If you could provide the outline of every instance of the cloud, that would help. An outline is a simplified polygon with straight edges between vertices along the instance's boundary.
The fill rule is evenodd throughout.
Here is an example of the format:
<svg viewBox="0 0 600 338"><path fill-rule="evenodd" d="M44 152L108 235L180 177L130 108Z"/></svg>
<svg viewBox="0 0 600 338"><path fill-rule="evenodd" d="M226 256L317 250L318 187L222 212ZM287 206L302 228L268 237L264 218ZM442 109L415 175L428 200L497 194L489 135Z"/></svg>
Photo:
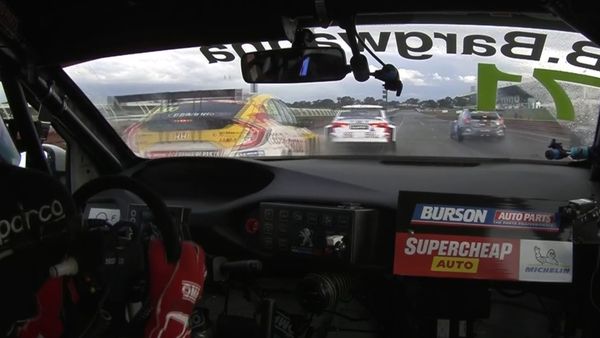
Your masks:
<svg viewBox="0 0 600 338"><path fill-rule="evenodd" d="M458 76L458 79L463 82L467 84L475 84L477 79L478 78L474 75L466 75L464 76Z"/></svg>
<svg viewBox="0 0 600 338"><path fill-rule="evenodd" d="M438 73L437 72L432 75L432 76L434 80L439 81L450 81L451 79L451 78L446 76L442 76Z"/></svg>
<svg viewBox="0 0 600 338"><path fill-rule="evenodd" d="M412 84L416 86L425 86L427 85L424 74L419 71L411 69L408 69L398 68L398 73L399 71L400 78L403 82L407 82Z"/></svg>

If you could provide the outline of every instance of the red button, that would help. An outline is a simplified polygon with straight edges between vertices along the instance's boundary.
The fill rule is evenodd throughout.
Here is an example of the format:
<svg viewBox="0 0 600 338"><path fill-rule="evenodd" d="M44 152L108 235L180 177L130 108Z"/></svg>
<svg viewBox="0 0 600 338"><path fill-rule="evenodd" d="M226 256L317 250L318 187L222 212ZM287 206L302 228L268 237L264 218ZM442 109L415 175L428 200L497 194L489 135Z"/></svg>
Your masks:
<svg viewBox="0 0 600 338"><path fill-rule="evenodd" d="M245 229L248 234L256 234L259 230L259 223L258 219L254 218L250 218L246 220L245 225Z"/></svg>

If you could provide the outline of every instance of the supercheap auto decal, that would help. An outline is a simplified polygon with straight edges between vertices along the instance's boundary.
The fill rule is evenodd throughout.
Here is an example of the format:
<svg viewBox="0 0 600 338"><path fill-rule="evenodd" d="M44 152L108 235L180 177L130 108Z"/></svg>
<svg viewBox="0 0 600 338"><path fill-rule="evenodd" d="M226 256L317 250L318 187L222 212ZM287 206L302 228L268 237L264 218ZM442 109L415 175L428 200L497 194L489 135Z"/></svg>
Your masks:
<svg viewBox="0 0 600 338"><path fill-rule="evenodd" d="M444 277L459 277L485 279L518 280L518 269L512 268L519 265L519 252L520 246L518 240L449 235L429 234L421 234L397 233L396 238L396 254L393 273L401 275Z"/></svg>
<svg viewBox="0 0 600 338"><path fill-rule="evenodd" d="M566 240L561 231L558 214L547 206L537 211L535 202L509 200L467 195L408 193L400 193L398 222L395 240L395 253L393 271L395 275L449 278L566 283L571 283L573 274L573 243ZM511 208L511 203L528 209Z"/></svg>
<svg viewBox="0 0 600 338"><path fill-rule="evenodd" d="M568 283L572 281L572 242L495 238L434 234L422 234L396 233L396 251L394 263L394 274L408 276L419 276L449 278L461 278L518 281L555 282L563 282Z"/></svg>

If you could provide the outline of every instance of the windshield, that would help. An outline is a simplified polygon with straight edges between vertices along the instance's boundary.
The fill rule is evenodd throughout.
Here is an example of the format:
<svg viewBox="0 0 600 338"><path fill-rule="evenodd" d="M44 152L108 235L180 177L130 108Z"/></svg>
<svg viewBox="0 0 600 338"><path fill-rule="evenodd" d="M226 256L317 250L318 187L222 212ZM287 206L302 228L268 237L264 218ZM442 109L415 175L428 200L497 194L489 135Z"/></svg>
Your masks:
<svg viewBox="0 0 600 338"><path fill-rule="evenodd" d="M138 156L150 158L176 156L270 157L274 156L355 155L458 157L545 160L544 153L553 138L569 146L587 145L593 141L600 101L600 49L579 33L516 27L402 24L358 26L360 37L383 61L397 67L405 88L399 97L383 89L380 81L372 78L365 82L357 82L351 73L341 81L295 84L248 84L243 81L240 68L240 56L250 51L290 47L288 41L268 41L252 43L204 46L98 59L65 68L66 72L84 91L126 143ZM319 46L340 46L351 57L347 34L338 27L313 29ZM382 66L362 49L369 61L371 72Z"/></svg>
<svg viewBox="0 0 600 338"><path fill-rule="evenodd" d="M497 120L500 118L498 114L494 112L472 112L474 113L470 113L470 118L476 120Z"/></svg>
<svg viewBox="0 0 600 338"><path fill-rule="evenodd" d="M364 118L368 119L381 118L382 116L381 112L378 110L371 110L357 109L355 110L343 111L339 113L338 118L342 119L359 118Z"/></svg>

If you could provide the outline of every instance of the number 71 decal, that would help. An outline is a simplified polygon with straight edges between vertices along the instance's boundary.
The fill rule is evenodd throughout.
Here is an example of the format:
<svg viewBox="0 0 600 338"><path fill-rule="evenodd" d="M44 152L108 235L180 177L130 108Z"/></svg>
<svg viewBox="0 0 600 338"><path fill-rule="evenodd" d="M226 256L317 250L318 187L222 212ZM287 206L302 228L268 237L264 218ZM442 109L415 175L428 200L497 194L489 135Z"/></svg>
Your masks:
<svg viewBox="0 0 600 338"><path fill-rule="evenodd" d="M550 94L554 101L556 109L557 119L564 120L573 121L575 116L574 108L570 99L566 92L557 81L562 81L597 87L600 87L600 78L568 72L536 68L533 71L533 77L539 81L546 89ZM479 63L478 68L477 99L477 105L479 110L494 110L496 107L496 101L498 85L498 81L504 81L520 83L523 76L500 71L494 64Z"/></svg>

